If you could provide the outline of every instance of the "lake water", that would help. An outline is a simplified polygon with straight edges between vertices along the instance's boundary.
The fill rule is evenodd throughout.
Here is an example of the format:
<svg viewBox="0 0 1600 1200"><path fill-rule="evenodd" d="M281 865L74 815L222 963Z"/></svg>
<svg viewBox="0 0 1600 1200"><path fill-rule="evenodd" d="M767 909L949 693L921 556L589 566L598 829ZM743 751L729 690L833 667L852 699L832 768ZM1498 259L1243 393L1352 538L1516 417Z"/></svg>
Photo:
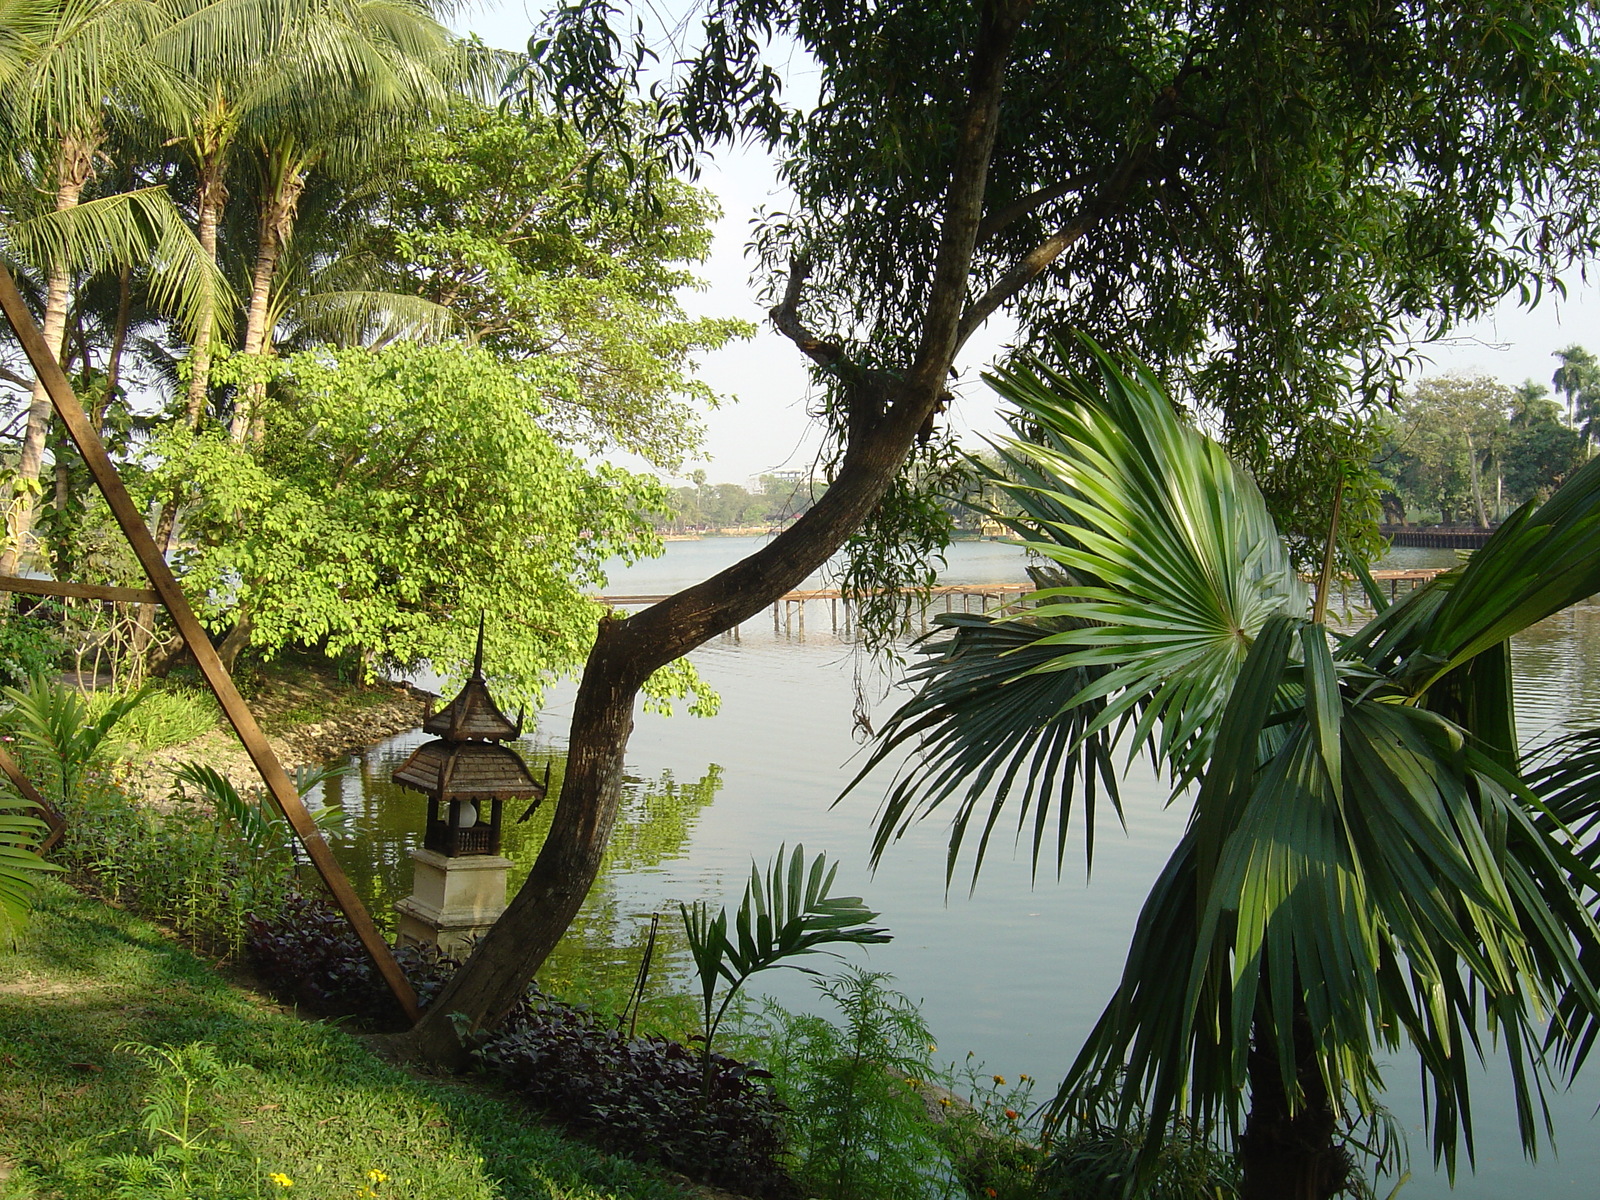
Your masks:
<svg viewBox="0 0 1600 1200"><path fill-rule="evenodd" d="M676 915L678 902L736 903L754 858L764 864L783 843L824 851L841 863L837 891L863 896L895 936L891 944L851 952L850 959L894 976L896 988L920 1000L944 1059L961 1060L972 1050L995 1073L1058 1079L1115 985L1141 900L1179 835L1186 813L1139 763L1123 787L1126 831L1108 810L1100 816L1093 875L1086 879L1079 821L1059 880L1051 861L1032 879L1027 849L997 837L974 890L969 859L945 889L945 826L936 819L914 827L869 871L867 851L881 780L835 802L862 762L861 728L854 717L859 693L867 720L878 722L897 704L889 677L833 631L828 604L812 602L804 629L763 614L693 654L693 662L722 696L722 712L711 720L641 714L629 748L627 796L604 876L566 942L542 973L547 983L628 987L652 912L664 914L652 991L685 990L686 956ZM1454 1192L1431 1170L1412 1064L1401 1058L1388 1073L1392 1106L1410 1133L1414 1178L1402 1191L1403 1200L1456 1196L1501 1200L1588 1200L1600 1191L1600 1138L1591 1118L1600 1102L1600 1070L1552 1101L1560 1156L1544 1152L1536 1167L1523 1160L1504 1082L1491 1069L1476 1092L1478 1171L1460 1176ZM409 852L421 825L422 800L387 783L389 774L424 738L419 731L392 739L355 759L353 773L327 790L353 817L339 853L381 920L410 886ZM1582 605L1519 638L1514 656L1523 736L1600 721L1600 605ZM665 557L613 573L611 594L660 594L700 580L755 548L755 538L670 543ZM1016 546L978 542L953 545L943 577L949 584L1024 580L1024 554ZM549 761L558 779L572 696L570 685L556 689L522 749L538 774ZM753 987L796 1009L812 1006L811 988L798 972L776 971L757 977ZM547 827L547 811L508 829L507 853L526 870ZM1450 553L1411 551L1399 565L1447 565Z"/></svg>

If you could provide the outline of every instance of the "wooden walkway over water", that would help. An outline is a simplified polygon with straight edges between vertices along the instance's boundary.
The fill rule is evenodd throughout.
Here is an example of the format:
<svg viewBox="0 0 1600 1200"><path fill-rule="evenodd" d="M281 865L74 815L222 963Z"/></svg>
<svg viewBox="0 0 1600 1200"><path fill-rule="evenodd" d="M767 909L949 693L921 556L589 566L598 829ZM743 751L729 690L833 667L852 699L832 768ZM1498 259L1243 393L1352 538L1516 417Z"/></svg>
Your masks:
<svg viewBox="0 0 1600 1200"><path fill-rule="evenodd" d="M921 625L926 628L930 613L957 611L957 601L961 612L987 612L991 606L999 608L1036 590L1031 582L940 585L929 589L929 602L921 611ZM788 592L772 604L774 632L805 631L806 606L813 602L825 602L829 605L831 626L834 631L849 631L851 624L851 605L849 597L839 589L815 589ZM1372 572L1374 579L1394 599L1442 574L1447 568L1420 568L1405 570L1383 570ZM601 595L594 598L600 602L615 607L644 607L668 599L668 594L647 595ZM1343 602L1365 599L1353 578L1343 577L1339 581ZM841 606L844 620L840 624Z"/></svg>

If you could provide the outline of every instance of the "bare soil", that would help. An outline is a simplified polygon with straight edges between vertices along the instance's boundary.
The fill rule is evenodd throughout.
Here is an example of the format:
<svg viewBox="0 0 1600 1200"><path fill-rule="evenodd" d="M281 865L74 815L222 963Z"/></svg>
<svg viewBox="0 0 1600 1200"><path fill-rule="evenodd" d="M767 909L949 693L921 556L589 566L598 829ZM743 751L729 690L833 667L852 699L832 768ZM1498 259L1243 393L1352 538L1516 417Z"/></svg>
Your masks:
<svg viewBox="0 0 1600 1200"><path fill-rule="evenodd" d="M251 690L246 700L283 765L292 773L297 766L325 764L419 725L431 711L436 696L404 684L357 686L339 682L332 673L307 666L289 675L264 677ZM199 761L215 768L242 790L259 785L259 777L233 730L225 725L193 741L146 754L122 766L122 782L131 795L158 803L170 793L173 768L184 761Z"/></svg>

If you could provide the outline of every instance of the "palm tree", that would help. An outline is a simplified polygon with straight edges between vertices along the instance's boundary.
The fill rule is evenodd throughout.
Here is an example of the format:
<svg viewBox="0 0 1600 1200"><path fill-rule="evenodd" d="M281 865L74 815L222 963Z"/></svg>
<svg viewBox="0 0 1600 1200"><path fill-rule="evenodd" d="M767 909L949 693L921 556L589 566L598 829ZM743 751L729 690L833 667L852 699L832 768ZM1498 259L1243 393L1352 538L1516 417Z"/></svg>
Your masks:
<svg viewBox="0 0 1600 1200"><path fill-rule="evenodd" d="M1597 405L1600 401L1600 360L1577 344L1553 353L1561 362L1552 377L1552 385L1567 401L1569 424L1582 430L1587 448L1593 436Z"/></svg>
<svg viewBox="0 0 1600 1200"><path fill-rule="evenodd" d="M1128 1122L1143 1104L1158 1131L1179 1111L1237 1132L1246 1200L1322 1200L1352 1183L1353 1161L1338 1139L1341 1125L1377 1111L1381 1059L1409 1041L1427 1081L1435 1153L1454 1169L1458 1144L1472 1148L1466 1061L1491 1030L1510 1062L1521 1135L1534 1148L1545 1079L1544 1032L1574 1070L1600 1024L1600 929L1589 911L1599 888L1595 844L1580 844L1563 820L1595 812L1591 782L1527 770L1514 733L1507 638L1600 588L1600 464L1589 464L1543 507L1518 509L1468 564L1388 607L1351 635L1330 628L1308 598L1256 487L1215 444L1181 421L1149 374L1122 372L1102 356L1098 380L1037 365L1000 375L995 386L1017 407L1000 469L984 472L1022 511L1005 522L1054 563L1027 607L1006 616L949 615L913 677L917 694L888 723L865 772L915 749L891 788L875 835L875 856L912 820L952 804L949 869L976 825L977 863L1009 803L1032 836L1035 862L1051 840L1061 865L1072 802L1081 794L1091 834L1097 798L1118 802L1113 752L1149 752L1191 807L1188 828L1144 905L1119 987L1061 1085L1056 1114L1109 1093Z"/></svg>
<svg viewBox="0 0 1600 1200"><path fill-rule="evenodd" d="M245 354L264 354L271 330L271 284L291 232L310 166L327 155L329 145L353 141L369 159L372 139L383 140L374 123L423 121L437 107L447 83L440 66L454 56L452 39L423 5L337 0L185 0L185 15L159 40L158 53L189 82L182 106L168 117L169 130L195 170L196 235L213 262L218 261L218 239L230 193L239 192L260 207L244 341ZM212 331L203 326L191 348L185 409L186 421L194 427L205 410L214 351ZM311 146L297 155L291 147L310 141Z"/></svg>
<svg viewBox="0 0 1600 1200"><path fill-rule="evenodd" d="M8 77L0 105L0 138L11 152L4 157L12 196L43 190L51 199L47 210L35 213L7 211L4 232L6 256L45 274L42 333L54 351L62 353L73 273L138 262L155 263L152 283L162 302L178 310L186 328L196 319L195 291L212 283L210 268L194 254L193 239L161 186L141 187L84 201L119 103L153 109L168 103L175 87L170 75L149 52L152 42L169 23L170 13L152 0L45 0L13 6L0 15L0 67ZM41 382L34 382L17 472L10 536L0 562L0 573L12 573L33 521L40 469L52 411Z"/></svg>
<svg viewBox="0 0 1600 1200"><path fill-rule="evenodd" d="M262 67L268 75L249 110L237 114L241 135L249 139L255 171L254 192L258 208L256 244L251 269L242 350L247 358L264 358L272 349L275 281L294 232L301 199L314 170L346 180L371 171L400 137L446 109L452 96L491 77L500 57L454 39L422 0L320 0L308 6L273 59ZM244 388L229 431L236 442L260 435L266 386L259 369Z"/></svg>

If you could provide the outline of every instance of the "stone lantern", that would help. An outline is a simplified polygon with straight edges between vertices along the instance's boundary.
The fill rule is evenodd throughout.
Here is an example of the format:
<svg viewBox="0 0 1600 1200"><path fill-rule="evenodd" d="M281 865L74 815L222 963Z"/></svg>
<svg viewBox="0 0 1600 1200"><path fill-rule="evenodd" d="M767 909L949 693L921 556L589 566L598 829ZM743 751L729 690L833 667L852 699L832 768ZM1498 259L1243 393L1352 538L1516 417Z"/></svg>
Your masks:
<svg viewBox="0 0 1600 1200"><path fill-rule="evenodd" d="M521 721L511 722L494 703L483 676L483 630L480 626L473 671L460 693L444 708L427 719L422 728L435 738L421 746L391 775L395 783L426 795L428 804L423 846L411 852L415 863L413 893L396 904L399 944L435 945L448 954L463 956L504 911L507 873L513 863L500 855L503 806L506 800L531 799L536 806L546 794L546 784L533 780L518 753L504 744L521 736Z"/></svg>

